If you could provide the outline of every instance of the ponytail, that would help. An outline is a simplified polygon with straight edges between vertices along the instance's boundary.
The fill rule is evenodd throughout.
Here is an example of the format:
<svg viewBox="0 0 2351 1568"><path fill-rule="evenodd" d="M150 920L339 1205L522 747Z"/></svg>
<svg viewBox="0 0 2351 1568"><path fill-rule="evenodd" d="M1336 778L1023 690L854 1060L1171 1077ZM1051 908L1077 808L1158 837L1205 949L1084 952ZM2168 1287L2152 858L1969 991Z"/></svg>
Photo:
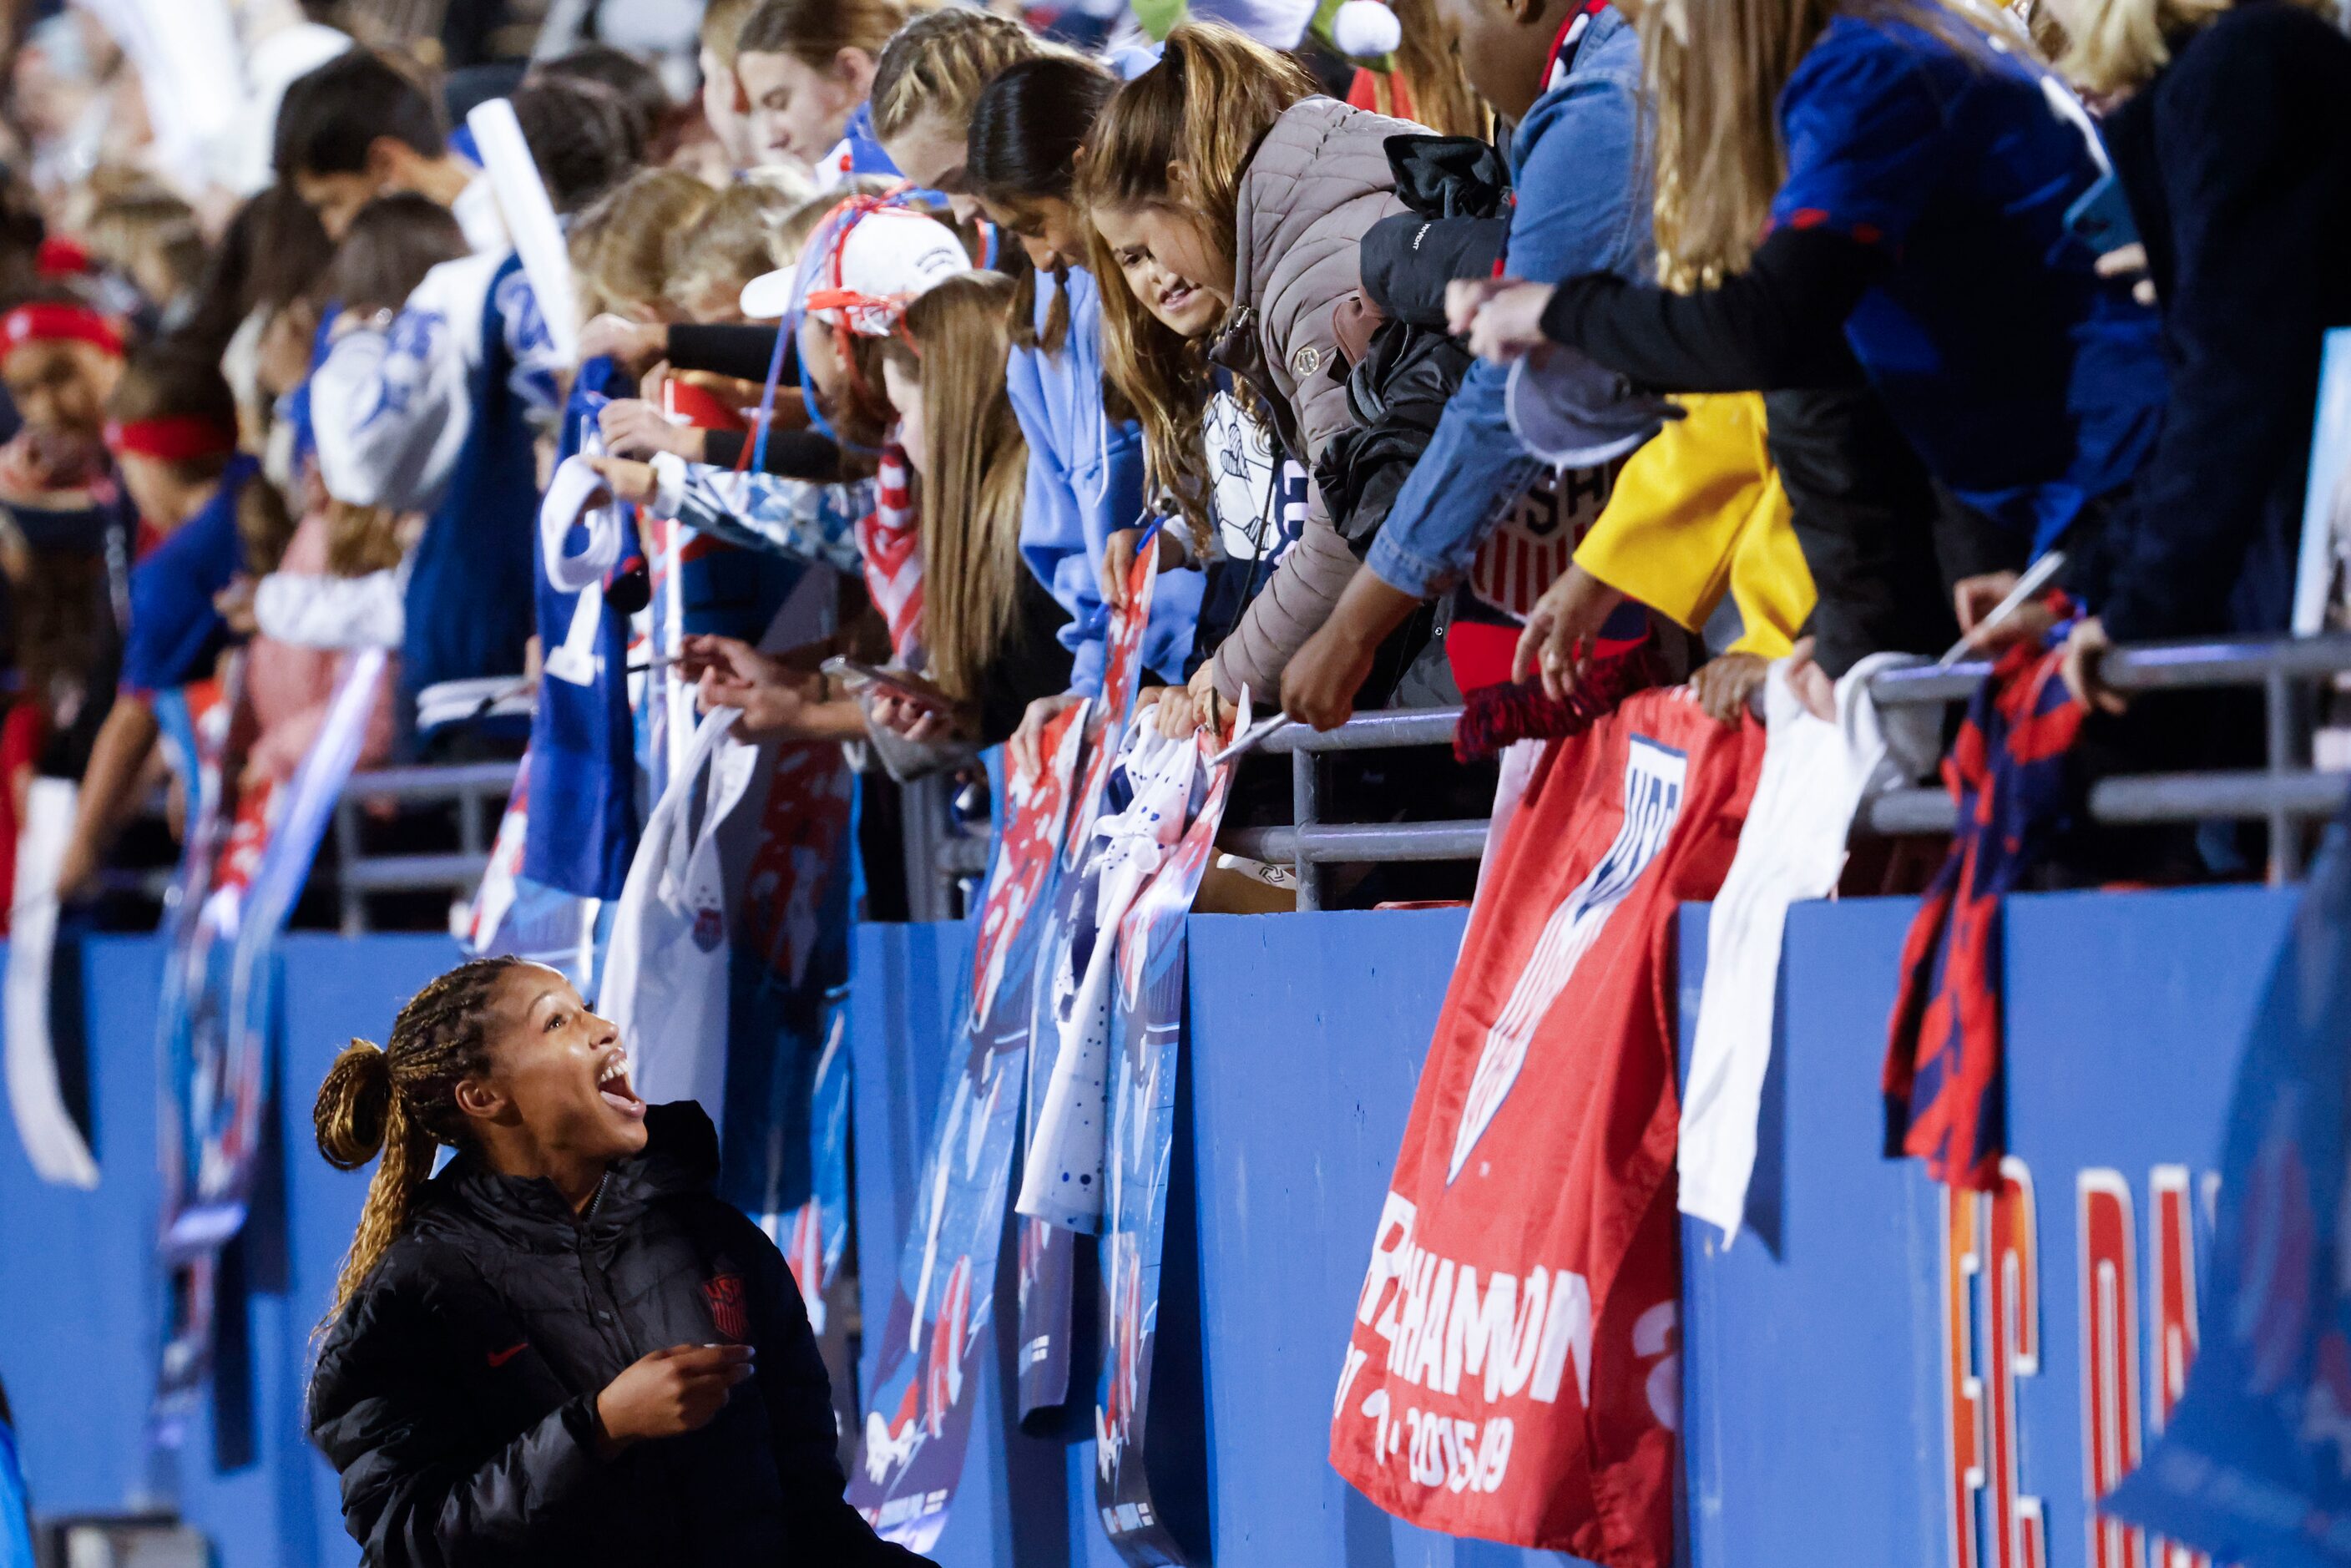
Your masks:
<svg viewBox="0 0 2351 1568"><path fill-rule="evenodd" d="M458 1145L467 1134L454 1098L458 1082L488 1071L487 1008L499 979L519 960L501 957L471 960L430 983L400 1011L386 1050L356 1039L336 1058L321 1084L314 1107L314 1134L321 1155L338 1170L355 1171L380 1155L354 1238L339 1273L334 1301L316 1332L323 1333L340 1318L382 1256L407 1227L418 1190L430 1175L436 1145Z"/></svg>

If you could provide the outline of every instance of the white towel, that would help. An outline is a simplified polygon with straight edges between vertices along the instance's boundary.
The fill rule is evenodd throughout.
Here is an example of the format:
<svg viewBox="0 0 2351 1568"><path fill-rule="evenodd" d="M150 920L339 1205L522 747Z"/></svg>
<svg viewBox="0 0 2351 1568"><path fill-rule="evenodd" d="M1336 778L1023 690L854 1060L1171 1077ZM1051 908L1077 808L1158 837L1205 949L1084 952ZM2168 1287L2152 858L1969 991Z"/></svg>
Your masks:
<svg viewBox="0 0 2351 1568"><path fill-rule="evenodd" d="M1788 906L1831 894L1844 863L1848 832L1865 789L1887 759L1887 742L1866 687L1872 675L1910 656L1881 653L1860 662L1836 685L1837 723L1825 722L1807 710L1787 680L1788 659L1771 664L1763 695L1769 735L1763 767L1730 870L1710 908L1706 974L1679 1128L1680 1211L1722 1228L1727 1245L1739 1232L1755 1156L1761 1094L1771 1049L1777 982Z"/></svg>

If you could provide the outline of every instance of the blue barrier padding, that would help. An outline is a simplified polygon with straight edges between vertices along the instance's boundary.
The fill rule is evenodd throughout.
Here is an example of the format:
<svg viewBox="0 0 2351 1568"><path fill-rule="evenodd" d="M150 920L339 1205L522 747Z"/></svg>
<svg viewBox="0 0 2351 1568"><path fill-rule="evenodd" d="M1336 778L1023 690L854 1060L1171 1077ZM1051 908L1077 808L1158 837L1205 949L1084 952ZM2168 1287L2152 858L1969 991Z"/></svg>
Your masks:
<svg viewBox="0 0 2351 1568"><path fill-rule="evenodd" d="M1217 1568L1497 1568L1566 1559L1434 1536L1390 1520L1340 1482L1325 1463L1332 1393L1376 1215L1465 917L1442 912L1196 918L1191 925L1189 1139L1176 1150L1196 1181L1197 1404L1209 1437L1205 1504ZM350 1564L331 1477L300 1437L307 1342L358 1215L365 1180L330 1171L311 1148L308 1107L327 1062L352 1033L381 1040L400 1000L457 956L445 938L302 936L285 946L286 1026L266 1186L236 1265L247 1287L223 1336L223 1376L172 1473L150 1474L141 1448L158 1331L153 1022L161 956L152 938L90 938L81 951L99 1190L87 1195L37 1184L9 1126L0 1125L0 1357L37 1511L112 1510L169 1492L237 1568ZM1775 1068L1766 1092L1749 1234L1727 1253L1702 1234L1687 1238L1683 1355L1691 1561L1701 1568L1946 1562L1939 1200L1913 1167L1879 1159L1878 1071L1907 901L1805 905L1791 920ZM2042 1501L2053 1563L2080 1563L2085 1547L2074 1190L2082 1169L2115 1169L2137 1191L2142 1236L2153 1165L2211 1168L2235 1055L2291 905L2291 894L2245 889L2018 899L2006 923L2013 1148L2033 1174L2039 1207L2041 1369L2018 1382L2023 1490ZM951 927L861 928L852 1011L857 1192L867 1322L879 1324L941 1082L966 936ZM1008 1348L1001 1345L985 1396L1007 1417L977 1424L966 1482L937 1558L951 1568L1115 1568L1093 1519L1090 1400L1063 1436L1009 1437ZM1682 1008L1692 1017L1706 912L1683 915ZM1013 1270L994 1310L1008 1317Z"/></svg>
<svg viewBox="0 0 2351 1568"><path fill-rule="evenodd" d="M1771 1077L1766 1082L1748 1231L1726 1252L1712 1227L1684 1223L1684 1376L1687 1515L1694 1563L1853 1568L1949 1563L1941 1199L1915 1163L1881 1159L1880 1066L1911 900L1803 904L1791 914ZM2081 1564L2087 1555L2076 1186L2084 1170L2117 1171L2136 1196L2142 1396L2154 1370L2147 1356L2148 1175L2155 1165L2188 1165L2199 1183L2214 1166L2234 1066L2292 906L2292 895L2253 887L2181 892L2042 895L2011 900L2005 918L2011 1154L2030 1171L2038 1214L2040 1370L2017 1379L2020 1491L2041 1501L2052 1562ZM1708 912L1691 907L1680 917L1683 1038L1695 1023ZM1982 1519L1982 1563L1995 1561L1989 1518Z"/></svg>
<svg viewBox="0 0 2351 1568"><path fill-rule="evenodd" d="M366 1178L333 1171L316 1154L309 1120L314 1092L337 1051L355 1033L381 1041L400 1002L459 956L447 937L381 936L354 941L299 934L283 945L287 1025L255 1214L229 1261L250 1289L228 1292L219 1343L220 1372L174 1465L151 1472L141 1442L160 1343L161 1285L152 1253L161 1197L156 1150L155 1004L162 979L162 949L152 937L89 937L79 954L89 1042L91 1124L102 1183L90 1194L42 1185L33 1175L11 1126L0 1125L0 1374L14 1406L33 1505L39 1515L120 1510L149 1498L175 1496L183 1515L211 1535L225 1563L268 1568L355 1563L357 1549L342 1530L333 1474L303 1439L302 1402L310 1328L326 1305L360 1208Z"/></svg>

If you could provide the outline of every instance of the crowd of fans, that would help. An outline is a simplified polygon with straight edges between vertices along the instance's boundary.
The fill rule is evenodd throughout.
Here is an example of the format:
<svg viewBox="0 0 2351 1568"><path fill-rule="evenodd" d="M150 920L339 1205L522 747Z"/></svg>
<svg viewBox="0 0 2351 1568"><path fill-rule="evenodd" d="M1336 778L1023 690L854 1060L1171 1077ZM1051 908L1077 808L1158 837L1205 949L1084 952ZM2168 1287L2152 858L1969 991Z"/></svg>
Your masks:
<svg viewBox="0 0 2351 1568"><path fill-rule="evenodd" d="M2325 329L2351 323L2351 50L2329 7L2273 0L1420 0L919 10L894 0L707 0L690 96L679 65L601 43L440 78L357 16L298 17L245 45L268 134L242 185L156 154L155 102L79 11L37 26L13 57L16 151L0 202L0 538L11 680L0 811L35 771L82 780L64 890L87 888L121 821L159 779L157 704L242 645L253 768L290 774L354 649L396 649L370 758L517 755L557 671L621 717L681 674L754 735L841 741L896 778L957 765L998 741L1026 768L1051 716L1102 687L1110 623L1138 549L1160 563L1142 657L1159 727L1227 727L1241 694L1326 728L1371 706L1444 704L1514 677L1562 695L1613 649L1650 638L1728 723L1781 656L1816 710L1865 654L2047 638L2126 762L2224 761L2252 734L2225 705L2124 705L2099 674L2115 643L2288 627ZM568 242L578 319L550 322L462 112L490 96L507 99ZM539 517L557 457L578 453L625 538L588 599L549 584ZM707 546L671 654L629 636L685 538ZM781 597L814 572L836 588L821 641L762 645ZM2055 551L2053 591L1992 619L2024 569Z"/></svg>

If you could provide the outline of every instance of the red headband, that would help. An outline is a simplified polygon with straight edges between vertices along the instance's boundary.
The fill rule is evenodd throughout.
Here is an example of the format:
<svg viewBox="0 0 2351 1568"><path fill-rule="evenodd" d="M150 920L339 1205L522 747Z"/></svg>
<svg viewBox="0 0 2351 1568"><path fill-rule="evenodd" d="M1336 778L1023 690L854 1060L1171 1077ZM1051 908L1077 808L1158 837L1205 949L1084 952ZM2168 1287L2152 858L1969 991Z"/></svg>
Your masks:
<svg viewBox="0 0 2351 1568"><path fill-rule="evenodd" d="M31 342L73 340L88 342L110 355L120 358L125 349L120 333L106 318L89 307L72 304L32 303L16 307L0 318L0 357Z"/></svg>
<svg viewBox="0 0 2351 1568"><path fill-rule="evenodd" d="M103 437L108 450L117 455L134 455L167 462L182 462L231 455L237 448L237 432L200 415L178 415L128 422L109 421Z"/></svg>
<svg viewBox="0 0 2351 1568"><path fill-rule="evenodd" d="M78 276L90 270L90 256L84 247L73 240L58 235L48 235L41 241L37 251L36 270L43 277L63 277Z"/></svg>

